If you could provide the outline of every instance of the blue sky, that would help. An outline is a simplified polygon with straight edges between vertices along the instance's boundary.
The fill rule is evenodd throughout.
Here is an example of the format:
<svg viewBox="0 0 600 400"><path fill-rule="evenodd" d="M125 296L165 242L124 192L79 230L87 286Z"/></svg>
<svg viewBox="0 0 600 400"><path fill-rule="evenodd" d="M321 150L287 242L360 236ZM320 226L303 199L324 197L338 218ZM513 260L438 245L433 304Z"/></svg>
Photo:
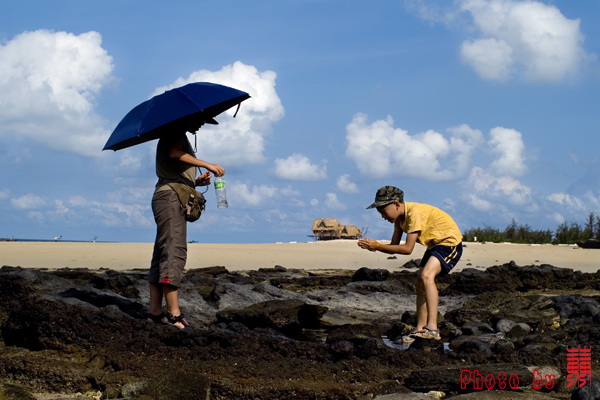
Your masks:
<svg viewBox="0 0 600 400"><path fill-rule="evenodd" d="M583 223L589 212L600 213L600 162L598 154L600 127L599 2L489 0L273 1L60 1L0 1L0 237L82 240L153 242L155 230L150 204L155 182L153 142L116 152L101 150L112 131L129 109L164 90L195 81L209 81L234 87L251 93L234 120L230 111L218 117L220 125L203 127L198 134L198 157L225 167L229 208L218 211L212 186L207 193L208 209L200 221L188 225L188 239L203 242L242 243L308 240L313 219L327 217L368 229L368 237L388 239L393 228L373 210L366 210L379 186L394 185L404 190L406 200L432 204L449 212L462 230L485 225L503 228L514 219L535 229L554 229L563 221Z"/></svg>

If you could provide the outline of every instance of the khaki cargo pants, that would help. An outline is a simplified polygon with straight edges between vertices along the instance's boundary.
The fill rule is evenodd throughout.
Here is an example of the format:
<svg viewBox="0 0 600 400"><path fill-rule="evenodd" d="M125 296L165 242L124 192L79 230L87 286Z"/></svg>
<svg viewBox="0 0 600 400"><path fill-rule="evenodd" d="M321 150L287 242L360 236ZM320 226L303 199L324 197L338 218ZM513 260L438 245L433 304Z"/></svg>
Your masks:
<svg viewBox="0 0 600 400"><path fill-rule="evenodd" d="M157 233L153 253L149 275L149 282L155 284L167 284L176 287L180 287L183 271L185 267L187 255L187 226L180 202L176 193L172 189L155 192L152 199L152 208L157 228Z"/></svg>

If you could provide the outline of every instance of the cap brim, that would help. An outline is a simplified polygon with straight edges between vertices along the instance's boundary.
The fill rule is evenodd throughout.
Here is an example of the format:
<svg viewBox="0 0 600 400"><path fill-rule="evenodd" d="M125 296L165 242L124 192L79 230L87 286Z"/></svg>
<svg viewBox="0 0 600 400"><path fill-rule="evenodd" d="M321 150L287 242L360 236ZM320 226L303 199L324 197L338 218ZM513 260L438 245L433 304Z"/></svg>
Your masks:
<svg viewBox="0 0 600 400"><path fill-rule="evenodd" d="M366 209L370 209L379 207L384 206L391 204L392 204L397 200L392 200L394 201L385 201L375 202L366 208Z"/></svg>

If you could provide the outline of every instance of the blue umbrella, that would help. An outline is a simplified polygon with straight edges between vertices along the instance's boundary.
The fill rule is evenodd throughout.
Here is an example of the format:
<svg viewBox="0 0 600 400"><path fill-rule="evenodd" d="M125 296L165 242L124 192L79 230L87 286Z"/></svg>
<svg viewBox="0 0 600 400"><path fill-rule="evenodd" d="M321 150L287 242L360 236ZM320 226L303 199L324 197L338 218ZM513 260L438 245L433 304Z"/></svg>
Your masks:
<svg viewBox="0 0 600 400"><path fill-rule="evenodd" d="M140 104L130 111L120 122L112 133L103 149L118 150L156 139L171 133L176 126L196 125L198 121L203 120L207 123L218 124L213 118L229 108L239 104L250 97L248 93L222 85L204 82L197 82L167 91Z"/></svg>

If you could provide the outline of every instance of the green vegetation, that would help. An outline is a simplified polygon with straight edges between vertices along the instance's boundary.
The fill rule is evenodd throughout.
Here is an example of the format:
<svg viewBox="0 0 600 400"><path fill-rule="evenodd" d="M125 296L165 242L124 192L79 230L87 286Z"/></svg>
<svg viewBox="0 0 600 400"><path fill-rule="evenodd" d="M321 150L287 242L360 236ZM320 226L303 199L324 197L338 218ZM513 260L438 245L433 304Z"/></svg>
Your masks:
<svg viewBox="0 0 600 400"><path fill-rule="evenodd" d="M482 228L471 228L463 233L464 241L475 241L475 237L478 242L504 242L528 244L542 244L546 243L561 244L572 244L592 238L596 239L600 239L600 216L599 216L590 211L584 227L575 222L563 222L557 227L555 232L548 230L533 230L528 224L520 225L513 219L509 225L502 231L498 229L490 227L486 225Z"/></svg>

